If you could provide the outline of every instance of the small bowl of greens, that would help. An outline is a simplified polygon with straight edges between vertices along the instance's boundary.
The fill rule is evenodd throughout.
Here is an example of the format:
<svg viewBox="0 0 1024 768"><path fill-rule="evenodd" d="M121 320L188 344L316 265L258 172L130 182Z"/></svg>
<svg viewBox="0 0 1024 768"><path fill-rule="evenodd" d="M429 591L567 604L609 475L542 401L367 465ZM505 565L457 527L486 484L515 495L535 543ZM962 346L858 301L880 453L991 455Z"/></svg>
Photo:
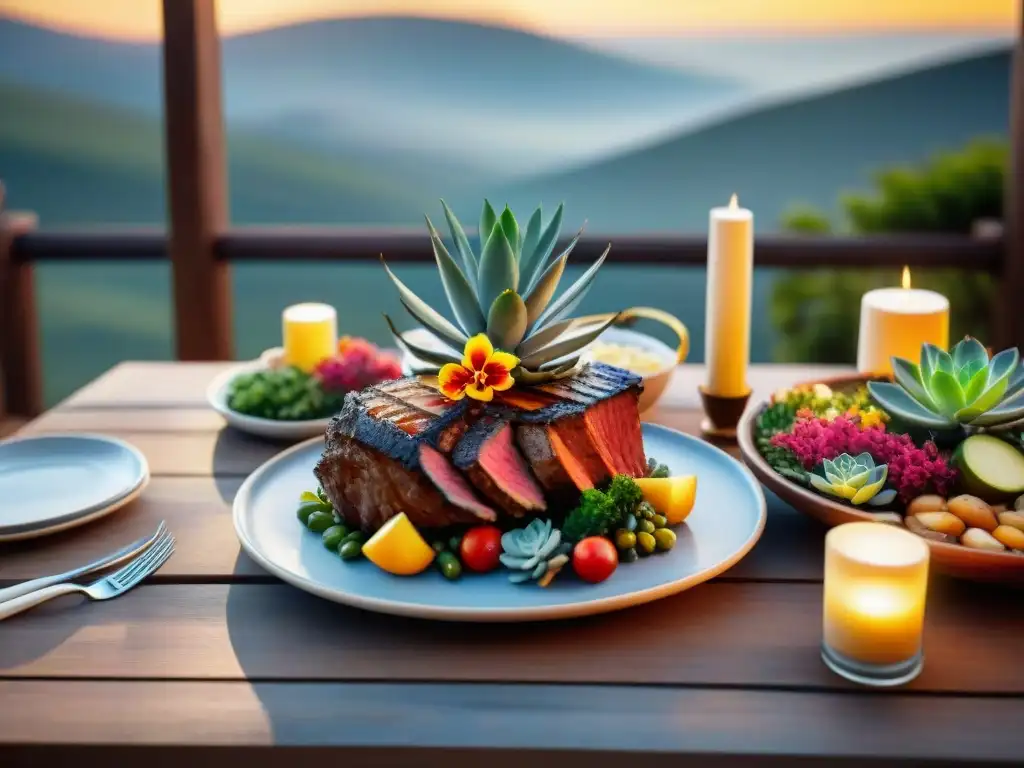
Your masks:
<svg viewBox="0 0 1024 768"><path fill-rule="evenodd" d="M207 392L208 402L233 428L266 438L281 440L299 440L324 434L331 418L340 411L347 393L401 375L399 363L364 340L346 338L339 343L338 355L324 361L312 372L308 373L284 364L278 350L269 350L257 360L245 363L222 374L212 381Z"/></svg>

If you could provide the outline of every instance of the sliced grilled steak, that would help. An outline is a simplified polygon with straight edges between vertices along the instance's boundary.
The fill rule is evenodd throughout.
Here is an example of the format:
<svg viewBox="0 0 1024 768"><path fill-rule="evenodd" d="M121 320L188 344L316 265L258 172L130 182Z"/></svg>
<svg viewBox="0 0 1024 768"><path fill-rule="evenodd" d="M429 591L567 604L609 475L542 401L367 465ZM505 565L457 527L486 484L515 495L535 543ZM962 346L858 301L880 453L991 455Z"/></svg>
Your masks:
<svg viewBox="0 0 1024 768"><path fill-rule="evenodd" d="M534 479L528 466L513 441L513 426L508 422L493 416L484 416L467 433L458 444L452 455L454 466L465 474L482 495L508 514L519 517L531 512L535 513L548 509L543 492Z"/></svg>
<svg viewBox="0 0 1024 768"><path fill-rule="evenodd" d="M411 387L400 389L396 388L386 391L374 388L347 395L342 411L328 427L326 448L314 471L329 500L348 523L371 533L396 514L404 511L416 527L435 528L460 523L474 523L494 520L497 516L492 509L476 500L471 489L450 465L446 457L428 449L430 473L421 468L421 447L428 446L430 432L442 432L448 421L457 421L461 409L443 399L445 412L439 415L412 407L395 397L395 389L413 399L426 394ZM460 495L444 471L445 464L463 484L465 493Z"/></svg>
<svg viewBox="0 0 1024 768"><path fill-rule="evenodd" d="M606 482L615 472L641 476L645 465L637 404L641 378L610 366L592 365L575 377L532 388L514 388L487 404L466 400L454 403L415 378L392 381L347 396L342 410L328 428L326 449L314 472L330 500L349 523L371 532L396 513L404 512L417 527L428 528L496 520L495 507L507 514L520 516L574 503L580 491Z"/></svg>
<svg viewBox="0 0 1024 768"><path fill-rule="evenodd" d="M577 492L606 483L615 473L642 476L644 461L637 406L642 379L624 370L594 363L575 377L539 386L518 395L519 420L525 423L516 431L519 444L544 488L552 494L565 496L573 489ZM619 415L624 419L620 435L615 420ZM531 410L523 407L525 399L535 406Z"/></svg>

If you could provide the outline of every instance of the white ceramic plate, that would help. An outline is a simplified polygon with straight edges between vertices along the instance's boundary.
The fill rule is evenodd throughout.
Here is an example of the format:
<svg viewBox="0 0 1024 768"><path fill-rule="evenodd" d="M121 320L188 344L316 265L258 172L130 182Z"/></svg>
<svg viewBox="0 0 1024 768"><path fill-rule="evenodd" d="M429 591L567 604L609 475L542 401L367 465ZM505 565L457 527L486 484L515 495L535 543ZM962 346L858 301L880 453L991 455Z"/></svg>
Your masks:
<svg viewBox="0 0 1024 768"><path fill-rule="evenodd" d="M139 496L149 481L149 469L145 458L134 446L117 439L99 435L70 434L21 437L0 442L0 541L21 540L45 535L80 525L114 512Z"/></svg>
<svg viewBox="0 0 1024 768"><path fill-rule="evenodd" d="M643 424L645 453L668 465L673 474L696 474L698 478L696 505L685 523L676 528L677 544L673 550L620 566L610 578L597 585L586 584L567 571L547 588L511 584L504 568L484 575L468 574L455 582L449 582L434 568L413 577L399 577L386 573L364 559L346 562L322 546L320 536L307 531L296 517L300 493L317 487L312 469L322 453L323 439L316 439L294 446L268 461L244 482L233 505L234 525L243 549L263 568L296 587L329 600L379 612L440 620L489 622L561 619L610 611L644 603L680 592L724 572L749 552L761 535L766 520L766 504L759 484L745 467L714 446L664 427Z"/></svg>
<svg viewBox="0 0 1024 768"><path fill-rule="evenodd" d="M289 441L300 440L325 434L330 418L298 421L282 421L257 417L240 413L229 408L227 402L230 383L237 375L267 369L267 363L261 359L238 365L216 377L210 384L207 390L207 399L212 408L218 412L232 428L258 436L274 440Z"/></svg>

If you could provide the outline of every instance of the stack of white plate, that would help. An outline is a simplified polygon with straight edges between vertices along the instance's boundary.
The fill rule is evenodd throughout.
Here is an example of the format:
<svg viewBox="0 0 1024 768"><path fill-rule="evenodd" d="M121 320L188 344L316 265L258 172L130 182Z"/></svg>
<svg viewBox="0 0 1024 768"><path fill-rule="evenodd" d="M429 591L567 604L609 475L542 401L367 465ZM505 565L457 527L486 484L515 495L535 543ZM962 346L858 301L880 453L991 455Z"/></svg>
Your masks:
<svg viewBox="0 0 1024 768"><path fill-rule="evenodd" d="M71 435L47 435L8 439L0 443L0 542L37 537L74 527L111 513L138 497L149 481L149 469L145 457L134 447L118 439L96 435L75 434Z"/></svg>

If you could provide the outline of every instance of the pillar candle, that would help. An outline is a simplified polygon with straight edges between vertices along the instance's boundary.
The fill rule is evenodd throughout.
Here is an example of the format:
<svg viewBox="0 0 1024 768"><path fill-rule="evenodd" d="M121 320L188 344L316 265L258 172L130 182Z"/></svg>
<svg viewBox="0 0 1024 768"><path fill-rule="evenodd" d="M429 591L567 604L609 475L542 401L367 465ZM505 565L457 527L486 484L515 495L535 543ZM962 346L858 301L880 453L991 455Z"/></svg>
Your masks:
<svg viewBox="0 0 1024 768"><path fill-rule="evenodd" d="M753 213L738 206L735 194L728 206L711 209L709 230L705 340L705 355L707 371L705 392L722 397L741 397L749 393L746 375L749 358L753 265Z"/></svg>
<svg viewBox="0 0 1024 768"><path fill-rule="evenodd" d="M329 305L314 303L304 303L287 307L282 314L284 358L286 364L296 367L308 373L312 371L319 362L334 355L337 349L337 318L335 309Z"/></svg>
<svg viewBox="0 0 1024 768"><path fill-rule="evenodd" d="M872 290L862 295L857 364L858 371L867 374L888 375L892 373L891 357L896 356L916 362L920 359L922 343L931 343L945 350L949 346L949 302L946 297L933 291L910 288L910 270L904 267L902 287Z"/></svg>

